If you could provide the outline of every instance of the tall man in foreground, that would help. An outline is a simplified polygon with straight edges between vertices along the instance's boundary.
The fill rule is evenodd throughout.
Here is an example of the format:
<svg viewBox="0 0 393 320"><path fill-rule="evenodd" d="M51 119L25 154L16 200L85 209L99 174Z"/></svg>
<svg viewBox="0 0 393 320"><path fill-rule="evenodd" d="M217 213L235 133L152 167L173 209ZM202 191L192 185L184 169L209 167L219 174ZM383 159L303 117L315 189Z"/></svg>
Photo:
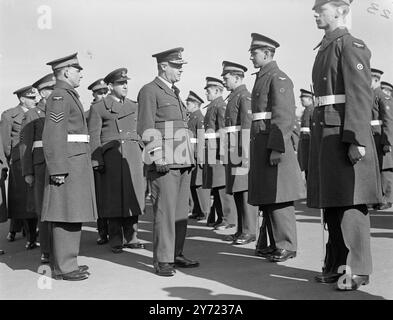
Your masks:
<svg viewBox="0 0 393 320"><path fill-rule="evenodd" d="M272 262L280 262L296 256L297 244L296 223L294 201L301 198L303 189L300 170L291 139L292 132L295 122L295 102L292 82L288 76L280 70L274 58L275 51L279 46L278 42L262 35L253 32L250 50L251 54L250 58L256 68L260 68L253 88L251 105L252 117L250 152L249 189L249 203L259 207L267 221L268 229L271 228L274 240L269 257Z"/></svg>
<svg viewBox="0 0 393 320"><path fill-rule="evenodd" d="M43 143L43 148L47 169L42 214L42 221L47 221L51 223L52 237L52 243L50 257L54 278L73 281L88 279L87 266L79 266L77 260L79 253L82 223L95 221L97 217L93 173L90 157L89 139L87 126L83 107L75 88L79 87L82 69L75 54L49 62L56 78L56 84L54 90L47 100L45 121L42 139Z"/></svg>
<svg viewBox="0 0 393 320"><path fill-rule="evenodd" d="M188 259L182 254L186 235L189 204L190 182L190 174L193 163L193 155L188 132L187 119L186 115L187 111L180 98L178 89L174 84L179 81L183 71L182 67L186 63L182 58L183 48L176 48L153 55L157 60L158 75L153 81L145 85L140 91L138 97L138 119L137 132L145 143L144 160L147 165L147 178L151 183L151 196L153 204L153 261L156 273L161 276L172 276L176 273L174 267L197 267L199 262Z"/></svg>
<svg viewBox="0 0 393 320"><path fill-rule="evenodd" d="M316 0L314 8L317 27L325 31L325 35L319 45L319 50L314 63L312 75L316 103L312 123L310 150L309 174L307 182L307 203L310 208L324 208L324 216L329 232L329 237L323 273L315 278L318 282L333 283L337 281L338 290L356 290L362 285L368 284L372 267L370 245L370 220L367 204L379 203L381 198L381 185L376 151L370 127L372 102L370 59L371 53L363 41L353 37L345 26L350 10L350 0L340 1ZM346 271L345 281L338 281L344 271Z"/></svg>

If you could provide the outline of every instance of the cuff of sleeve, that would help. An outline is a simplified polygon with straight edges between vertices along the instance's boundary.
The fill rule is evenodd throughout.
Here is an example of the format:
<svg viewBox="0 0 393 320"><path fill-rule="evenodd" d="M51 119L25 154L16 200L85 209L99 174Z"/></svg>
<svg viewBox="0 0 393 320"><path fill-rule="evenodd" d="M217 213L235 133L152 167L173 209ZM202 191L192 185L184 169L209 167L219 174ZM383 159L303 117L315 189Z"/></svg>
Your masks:
<svg viewBox="0 0 393 320"><path fill-rule="evenodd" d="M52 162L47 162L47 164L48 172L50 176L59 175L67 175L68 173L68 166L66 161L56 161Z"/></svg>

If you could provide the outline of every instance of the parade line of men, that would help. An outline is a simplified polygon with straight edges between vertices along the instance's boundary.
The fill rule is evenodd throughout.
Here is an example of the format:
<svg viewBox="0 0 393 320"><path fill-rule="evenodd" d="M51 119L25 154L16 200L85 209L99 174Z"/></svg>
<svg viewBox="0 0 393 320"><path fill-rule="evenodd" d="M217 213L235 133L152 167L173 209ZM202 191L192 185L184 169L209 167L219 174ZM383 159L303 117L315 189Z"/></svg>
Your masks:
<svg viewBox="0 0 393 320"><path fill-rule="evenodd" d="M380 82L383 71L370 68L370 51L362 40L354 38L345 26L352 0L316 0L314 7L316 25L326 33L319 45L312 73L313 90L302 89L300 96L304 111L297 130L293 82L274 59L275 53L280 46L278 42L258 33L251 33L250 59L257 70L254 87L249 91L243 82L248 68L238 63L223 61L221 78L206 76L206 97L209 102L205 117L201 111L203 99L191 90L184 104L175 85L181 78L185 61L182 56L183 48L177 48L154 54L158 70L156 78L141 88L136 102L127 98L129 77L126 68L119 68L88 86L94 98L89 111L85 112L76 89L80 84L82 70L76 53L47 63L53 71L30 86L14 91L20 102L18 106L3 112L1 119L0 163L1 167L1 223L10 218L9 241L14 241L17 232L25 231L28 250L37 247L37 226L42 263L50 263L54 278L73 281L88 279L89 266L78 264L82 223L97 221L99 237L96 244L108 244L113 253L122 253L124 248L142 249L146 246L138 240L138 219L145 211L145 193L149 189L153 211L153 263L156 275L173 276L178 268L198 267L200 263L183 254L188 218L200 220L207 219L207 225L219 230L236 227L236 232L225 236L223 240L236 245L243 245L256 241L255 254L274 262L281 262L297 256L297 234L294 202L304 197L303 170L307 183L307 206L321 210L329 232L323 271L315 280L322 283L335 283L343 275L342 265L348 275L346 286L336 286L340 290L355 290L368 283L372 269L370 245L370 220L368 208L385 209L392 205L393 163L391 147L393 143L392 84ZM8 171L9 175L7 208L4 186ZM264 214L262 223L257 231L257 212ZM231 92L224 101L224 88Z"/></svg>

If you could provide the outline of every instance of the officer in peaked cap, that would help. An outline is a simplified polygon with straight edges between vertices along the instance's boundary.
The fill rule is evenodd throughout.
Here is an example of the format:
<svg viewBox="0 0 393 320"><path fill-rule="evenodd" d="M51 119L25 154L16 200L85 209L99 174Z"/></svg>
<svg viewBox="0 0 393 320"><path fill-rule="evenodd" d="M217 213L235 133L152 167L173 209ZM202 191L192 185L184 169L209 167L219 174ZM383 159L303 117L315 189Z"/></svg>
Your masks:
<svg viewBox="0 0 393 320"><path fill-rule="evenodd" d="M319 45L312 72L312 78L315 97L315 107L312 121L310 145L309 169L307 183L307 206L323 209L323 216L329 230L329 238L326 247L325 265L316 280L323 283L337 283L337 290L355 290L369 282L369 276L372 270L372 263L370 245L370 218L367 205L381 202L381 184L377 161L377 155L370 127L373 99L370 64L371 52L363 41L352 36L346 27L350 10L349 5L351 1L317 1L313 9L317 28L324 31L324 36ZM344 265L347 275L345 281L340 281Z"/></svg>
<svg viewBox="0 0 393 320"><path fill-rule="evenodd" d="M300 93L300 97L301 103L304 108L300 121L300 134L298 148L297 156L299 163L301 171L305 171L305 177L307 180L308 168L309 147L310 139L310 125L314 108L313 101L313 93L310 91L301 88Z"/></svg>
<svg viewBox="0 0 393 320"><path fill-rule="evenodd" d="M108 92L108 87L104 80L102 78L95 81L91 84L88 86L88 90L91 90L94 98L92 103L93 103L102 99Z"/></svg>
<svg viewBox="0 0 393 320"><path fill-rule="evenodd" d="M320 7L325 4L334 2L340 4L344 4L349 6L352 2L354 0L316 0L314 5L312 9L313 10L314 10Z"/></svg>
<svg viewBox="0 0 393 320"><path fill-rule="evenodd" d="M35 106L36 102L36 90L30 85L14 91L14 93L18 98L19 102L18 106L4 111L1 116L0 128L3 142L4 152L8 162L10 171L9 176L8 201L8 214L11 219L9 233L6 238L10 241L14 241L16 232L20 232L23 224L25 224L25 231L28 233L26 247L28 249L32 249L36 247L36 232L29 232L29 230L35 230L34 222L36 217L32 201L28 201L27 187L22 175L19 146L20 142L20 136L21 126L24 116L27 111ZM26 226L27 221L29 221L30 227Z"/></svg>
<svg viewBox="0 0 393 320"><path fill-rule="evenodd" d="M210 103L207 107L207 111L204 118L205 138L205 156L203 170L203 189L210 189L214 199L212 214L217 213L217 219L213 226L217 230L222 230L236 226L235 205L233 195L226 193L225 182L225 171L224 160L226 156L223 152L222 143L227 143L224 141L225 135L225 114L226 104L222 96L223 95L224 85L223 81L214 77L206 77L206 85L205 87L207 99ZM208 224L215 218L208 216Z"/></svg>
<svg viewBox="0 0 393 320"><path fill-rule="evenodd" d="M154 213L153 262L157 274L161 276L172 276L176 273L173 264L177 267L196 267L200 264L183 256L183 248L186 236L189 201L191 170L194 160L187 124L187 111L179 95L179 90L174 84L180 80L183 71L182 67L186 62L182 57L183 48L179 47L152 55L157 60L158 68L158 76L151 82L142 87L138 95L138 133L142 138L145 145L145 162L147 166L147 178L150 182ZM165 143L162 139L165 133ZM183 138L179 142L179 137Z"/></svg>
<svg viewBox="0 0 393 320"><path fill-rule="evenodd" d="M202 189L202 178L204 138L204 124L203 126L204 117L200 109L201 105L205 101L194 92L190 91L186 101L186 106L189 113L188 128L193 135L190 139L194 150L195 160L196 164L191 173L191 195L193 204L192 213L189 217L191 219L203 220L208 214L210 210L210 189Z"/></svg>
<svg viewBox="0 0 393 320"><path fill-rule="evenodd" d="M21 154L22 174L28 186L28 191L31 195L33 202L33 206L39 220L39 238L41 254L41 263L48 263L50 251L50 239L49 226L48 222L41 222L41 215L42 205L45 183L45 174L46 166L43 152L42 139L42 134L44 126L46 111L46 104L47 100L54 88L56 81L53 73L49 73L34 83L33 87L37 89L39 94L40 99L36 107L31 109L25 113L20 136L21 137L20 148ZM29 223L31 232L35 232L35 226L32 221Z"/></svg>
<svg viewBox="0 0 393 320"><path fill-rule="evenodd" d="M251 95L243 81L247 68L240 64L228 61L223 61L222 66L223 70L221 75L226 89L232 93L226 98L227 104L225 112L225 128L227 135L227 156L228 162L225 168L226 188L226 192L233 195L236 206L237 220L237 233L228 236L227 239L236 245L243 245L256 240L256 221L258 208L248 204L248 178L249 156L249 145L250 131L252 119L251 114Z"/></svg>
<svg viewBox="0 0 393 320"><path fill-rule="evenodd" d="M393 85L390 83L383 81L380 84L380 86L382 90L387 96L391 98L392 96L393 89Z"/></svg>
<svg viewBox="0 0 393 320"><path fill-rule="evenodd" d="M48 62L54 72L56 79L55 87L46 104L46 114L42 138L44 155L47 167L46 174L46 185L41 215L41 220L51 222L52 239L51 244L50 262L53 269L53 276L57 279L74 281L88 279L87 266L79 266L77 259L79 252L82 223L96 221L97 213L94 185L93 171L90 157L89 138L84 109L79 99L79 95L75 89L80 85L81 69L76 53L66 57Z"/></svg>
<svg viewBox="0 0 393 320"><path fill-rule="evenodd" d="M285 261L296 256L297 246L296 220L294 209L294 201L300 199L304 194L303 185L299 165L295 155L291 137L295 123L295 103L292 80L280 69L274 59L275 50L280 46L278 42L261 34L253 33L250 49L251 54L250 58L255 68L260 68L256 75L256 81L251 96L252 123L251 128L249 183L249 203L259 207L267 221L268 230L273 229L274 241L270 243L269 251L261 252L257 249L256 255L266 255L273 262ZM263 230L259 233L263 235Z"/></svg>
<svg viewBox="0 0 393 320"><path fill-rule="evenodd" d="M382 210L390 208L393 202L393 194L392 190L393 184L393 159L392 155L393 133L393 122L392 105L391 101L382 90L380 86L381 78L384 72L375 68L371 68L372 81L371 86L373 90L374 99L373 100L372 117L370 122L378 155L379 169L381 173L382 191L383 198L381 203L374 206L374 208Z"/></svg>
<svg viewBox="0 0 393 320"><path fill-rule="evenodd" d="M102 209L100 213L100 218L105 218L108 222L109 245L113 253L121 253L124 247L132 249L144 249L144 244L140 243L137 236L139 215L143 214L145 206L145 180L143 174L143 167L141 141L136 131L137 127L138 107L136 102L127 98L128 90L127 68L119 68L108 74L104 79L110 90L110 94L92 106L88 123L93 167L100 175L102 196L100 198Z"/></svg>

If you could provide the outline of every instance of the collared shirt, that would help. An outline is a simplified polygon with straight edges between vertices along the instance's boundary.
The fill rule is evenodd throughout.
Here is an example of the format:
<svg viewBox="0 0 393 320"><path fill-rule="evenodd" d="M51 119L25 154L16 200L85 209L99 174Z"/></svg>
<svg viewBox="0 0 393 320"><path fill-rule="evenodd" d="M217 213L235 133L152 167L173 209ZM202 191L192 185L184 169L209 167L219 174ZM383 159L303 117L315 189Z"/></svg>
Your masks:
<svg viewBox="0 0 393 320"><path fill-rule="evenodd" d="M115 100L116 101L120 103L124 103L124 100L121 99L111 94L109 96Z"/></svg>
<svg viewBox="0 0 393 320"><path fill-rule="evenodd" d="M157 77L163 82L172 90L173 90L172 85L173 87L173 84L169 82L165 79L160 76Z"/></svg>
<svg viewBox="0 0 393 320"><path fill-rule="evenodd" d="M22 106L21 107L23 110L25 114L29 109L29 108Z"/></svg>

